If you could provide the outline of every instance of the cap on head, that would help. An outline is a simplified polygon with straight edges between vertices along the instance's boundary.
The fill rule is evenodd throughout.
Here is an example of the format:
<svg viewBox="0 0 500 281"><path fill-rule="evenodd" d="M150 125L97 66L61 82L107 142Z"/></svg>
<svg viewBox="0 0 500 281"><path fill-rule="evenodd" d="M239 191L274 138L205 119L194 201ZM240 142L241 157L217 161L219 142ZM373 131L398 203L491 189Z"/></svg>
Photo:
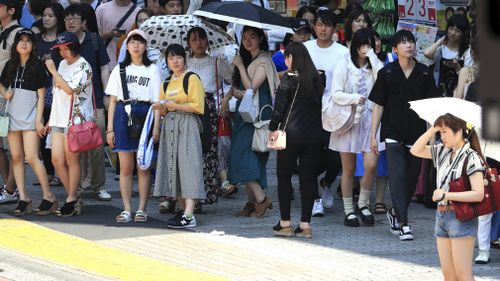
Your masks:
<svg viewBox="0 0 500 281"><path fill-rule="evenodd" d="M33 42L37 41L36 40L36 37L34 32L32 30L28 29L22 29L17 32L15 37L15 41L19 40L22 35L26 36Z"/></svg>
<svg viewBox="0 0 500 281"><path fill-rule="evenodd" d="M78 39L76 35L74 33L67 31L66 31L62 33L57 37L56 42L57 44L52 47L52 49L59 48L63 46L74 45L80 44Z"/></svg>
<svg viewBox="0 0 500 281"><path fill-rule="evenodd" d="M312 32L311 29L309 22L305 19L301 19L295 18L291 21L290 26L294 32L298 32L302 30L305 31Z"/></svg>
<svg viewBox="0 0 500 281"><path fill-rule="evenodd" d="M127 36L126 40L127 44L132 36L137 35L144 39L144 41L148 42L147 41L146 34L141 30L137 29L133 29L135 30L130 31Z"/></svg>

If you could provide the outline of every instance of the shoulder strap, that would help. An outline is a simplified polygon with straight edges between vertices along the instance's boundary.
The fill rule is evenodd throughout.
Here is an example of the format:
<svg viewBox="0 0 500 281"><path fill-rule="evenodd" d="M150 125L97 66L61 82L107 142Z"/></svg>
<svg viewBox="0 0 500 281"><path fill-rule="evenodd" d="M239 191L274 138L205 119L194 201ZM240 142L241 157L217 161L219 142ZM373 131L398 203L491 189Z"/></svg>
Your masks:
<svg viewBox="0 0 500 281"><path fill-rule="evenodd" d="M7 48L7 40L11 32L16 29L21 27L18 25L14 25L7 28L0 33L0 43L4 43L2 45L3 50Z"/></svg>
<svg viewBox="0 0 500 281"><path fill-rule="evenodd" d="M291 112L293 108L294 103L297 95L300 84L300 81L298 76L296 76L297 78L297 84L294 95L290 108L288 112L288 113L283 129L284 132L286 129L286 128ZM296 75L298 74L293 74Z"/></svg>
<svg viewBox="0 0 500 281"><path fill-rule="evenodd" d="M194 75L198 77L199 78L200 78L196 73L189 71L185 74L185 75L183 79L183 89L186 94L188 94L189 79L191 75Z"/></svg>
<svg viewBox="0 0 500 281"><path fill-rule="evenodd" d="M196 73L188 71L185 75L183 79L183 89L187 96L188 93L189 79L191 75L195 75L199 77ZM167 89L170 81L170 76L163 81L163 90L165 94Z"/></svg>
<svg viewBox="0 0 500 281"><path fill-rule="evenodd" d="M137 7L134 3L119 21L116 25L115 28L116 29L120 29L120 28L129 17L136 8ZM114 37L107 39L105 43L105 44L106 49L111 42L113 38Z"/></svg>
<svg viewBox="0 0 500 281"><path fill-rule="evenodd" d="M471 153L468 153L465 158L464 163L462 169L462 174L461 174L462 176L466 176L466 173L469 160Z"/></svg>
<svg viewBox="0 0 500 281"><path fill-rule="evenodd" d="M122 90L123 94L124 104L129 104L130 102L130 98L128 90L127 82L126 77L126 68L124 64L122 63L119 64L121 82L122 86Z"/></svg>
<svg viewBox="0 0 500 281"><path fill-rule="evenodd" d="M96 52L96 54L99 50L97 35L97 34L92 32L91 34L91 38L94 52ZM97 55L96 56L97 58Z"/></svg>
<svg viewBox="0 0 500 281"><path fill-rule="evenodd" d="M259 0L260 4L262 8L265 8L264 1L263 0Z"/></svg>

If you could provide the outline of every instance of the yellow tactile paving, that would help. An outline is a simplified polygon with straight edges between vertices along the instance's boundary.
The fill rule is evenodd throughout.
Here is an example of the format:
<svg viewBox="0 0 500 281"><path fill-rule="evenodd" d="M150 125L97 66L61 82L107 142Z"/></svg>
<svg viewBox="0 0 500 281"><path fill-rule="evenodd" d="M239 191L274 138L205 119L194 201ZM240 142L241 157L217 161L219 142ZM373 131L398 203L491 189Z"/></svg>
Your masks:
<svg viewBox="0 0 500 281"><path fill-rule="evenodd" d="M61 265L64 265L90 273L109 278L124 280L146 280L150 281L159 280L228 280L222 277L192 270L176 265L169 264L155 259L131 253L115 248L106 246L84 239L59 232L25 221L14 219L0 219L0 247L19 252Z"/></svg>

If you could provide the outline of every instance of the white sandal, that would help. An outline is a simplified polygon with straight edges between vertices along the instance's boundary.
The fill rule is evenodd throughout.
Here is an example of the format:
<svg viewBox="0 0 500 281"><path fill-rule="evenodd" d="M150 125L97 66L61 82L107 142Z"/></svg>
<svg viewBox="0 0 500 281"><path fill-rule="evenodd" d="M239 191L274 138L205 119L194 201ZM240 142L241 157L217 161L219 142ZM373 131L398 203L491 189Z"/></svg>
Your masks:
<svg viewBox="0 0 500 281"><path fill-rule="evenodd" d="M132 221L131 213L128 211L122 211L116 218L116 222L119 223L127 223L131 221Z"/></svg>
<svg viewBox="0 0 500 281"><path fill-rule="evenodd" d="M142 210L138 210L135 215L134 220L136 222L146 222L148 221L148 217L146 212Z"/></svg>

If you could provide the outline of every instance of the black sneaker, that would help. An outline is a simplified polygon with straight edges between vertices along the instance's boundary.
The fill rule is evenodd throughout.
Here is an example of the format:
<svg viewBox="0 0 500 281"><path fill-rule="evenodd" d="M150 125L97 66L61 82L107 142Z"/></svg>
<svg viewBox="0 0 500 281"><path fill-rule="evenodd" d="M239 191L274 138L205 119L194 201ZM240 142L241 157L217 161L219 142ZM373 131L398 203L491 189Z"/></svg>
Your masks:
<svg viewBox="0 0 500 281"><path fill-rule="evenodd" d="M180 216L176 215L176 216L168 221L167 227L176 229L191 228L196 227L196 220L194 216L190 219L189 219L184 215Z"/></svg>
<svg viewBox="0 0 500 281"><path fill-rule="evenodd" d="M387 212L387 217L389 224L391 233L395 235L399 235L400 229L395 212L395 210L394 208L390 208Z"/></svg>
<svg viewBox="0 0 500 281"><path fill-rule="evenodd" d="M402 241L409 241L414 239L412 230L411 226L407 225L403 225L400 230L399 233L399 239Z"/></svg>

